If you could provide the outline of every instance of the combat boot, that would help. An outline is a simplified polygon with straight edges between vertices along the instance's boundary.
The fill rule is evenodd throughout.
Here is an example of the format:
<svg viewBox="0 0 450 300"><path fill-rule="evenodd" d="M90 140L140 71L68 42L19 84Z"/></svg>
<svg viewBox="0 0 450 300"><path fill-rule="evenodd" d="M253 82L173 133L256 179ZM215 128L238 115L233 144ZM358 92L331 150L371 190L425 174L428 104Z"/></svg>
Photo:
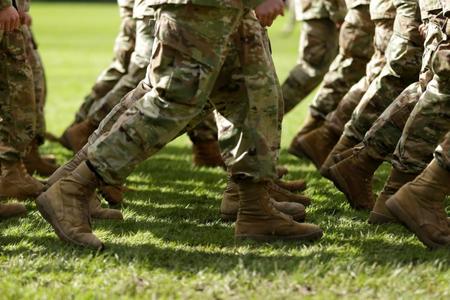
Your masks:
<svg viewBox="0 0 450 300"><path fill-rule="evenodd" d="M328 126L324 125L308 133L297 139L295 145L291 144L291 146L288 151L290 153L298 157L305 157L312 161L318 170L319 169L328 156L328 155L338 141L340 137L334 133Z"/></svg>
<svg viewBox="0 0 450 300"><path fill-rule="evenodd" d="M295 240L299 241L320 239L323 233L320 227L312 224L302 223L295 222L292 217L285 214L276 209L271 201L267 188L267 183L261 182L255 183L248 179L241 179L237 181L239 189L240 204L237 219L235 226L235 238L240 240L245 239L260 241L289 240Z"/></svg>
<svg viewBox="0 0 450 300"><path fill-rule="evenodd" d="M394 223L398 222L397 220L390 212L387 208L385 202L391 197L405 184L413 180L418 174L414 174L402 172L393 167L388 179L382 191L378 197L372 210L369 217L368 222L375 225L383 224L388 223Z"/></svg>
<svg viewBox="0 0 450 300"><path fill-rule="evenodd" d="M61 166L48 178L47 183L48 187L54 184L55 183L59 180L65 177L78 167L82 162L86 161L88 157L87 154L87 149L88 148L84 147L74 155L70 161L69 161L65 164Z"/></svg>
<svg viewBox="0 0 450 300"><path fill-rule="evenodd" d="M274 199L279 202L290 202L299 203L303 205L307 206L311 204L311 199L303 195L295 194L285 189L284 189L274 182L269 182L267 186L270 197Z"/></svg>
<svg viewBox="0 0 450 300"><path fill-rule="evenodd" d="M47 177L53 174L59 166L58 166L50 161L45 159L39 154L37 142L35 140L31 143L29 151L24 159L24 163L29 174L31 175L36 173L42 176Z"/></svg>
<svg viewBox="0 0 450 300"><path fill-rule="evenodd" d="M6 219L14 217L19 217L25 215L27 211L24 205L23 205L19 203L11 203L7 204L0 204L0 220L2 219Z"/></svg>
<svg viewBox="0 0 450 300"><path fill-rule="evenodd" d="M382 163L384 161L371 157L368 153L365 148L354 151L353 155L341 161L337 164L330 168L330 177L334 184L340 191L344 193L351 207L363 210L371 210L374 203L372 188L372 181L374 173Z"/></svg>
<svg viewBox="0 0 450 300"><path fill-rule="evenodd" d="M90 215L92 218L99 219L121 220L123 220L123 216L121 211L116 209L112 209L104 208L101 206L101 202L96 193L95 192L89 201L89 205Z"/></svg>
<svg viewBox="0 0 450 300"><path fill-rule="evenodd" d="M22 160L12 162L3 160L1 163L0 192L0 198L11 198L24 199L37 197L41 193L44 188L43 184L34 178L29 175L22 161Z"/></svg>
<svg viewBox="0 0 450 300"><path fill-rule="evenodd" d="M72 172L67 176L54 183L48 190L40 195L36 201L37 207L41 214L51 225L60 239L73 244L93 248L97 250L103 249L103 244L92 232L90 217L90 201L95 193L95 189L100 185L100 181L94 173L88 166L86 162L83 162Z"/></svg>
<svg viewBox="0 0 450 300"><path fill-rule="evenodd" d="M441 167L436 160L433 160L422 173L413 180L402 187L390 198L385 202L388 209L397 219L403 223L427 246L432 249L450 245L450 230L444 205L445 197L450 194L450 172Z"/></svg>
<svg viewBox="0 0 450 300"><path fill-rule="evenodd" d="M228 180L227 186L224 192L220 208L220 215L222 220L228 222L232 222L236 220L238 212L239 206L239 192L238 185L234 182L232 180ZM278 202L271 198L270 200L274 207L280 211L288 215L292 216L294 220L301 222L305 220L306 215L305 208L302 204L293 202Z"/></svg>
<svg viewBox="0 0 450 300"><path fill-rule="evenodd" d="M307 188L307 184L306 181L301 179L297 180L293 180L287 181L279 179L273 181L280 187L291 192L296 192L303 191Z"/></svg>
<svg viewBox="0 0 450 300"><path fill-rule="evenodd" d="M120 206L123 202L125 192L128 191L128 188L124 186L116 186L106 185L107 184L103 185L99 188L99 192L103 197L109 204L112 207Z"/></svg>
<svg viewBox="0 0 450 300"><path fill-rule="evenodd" d="M224 168L225 166L221 155L219 146L217 141L213 140L214 141L210 141L198 142L193 144L193 161L195 166L204 167L220 167Z"/></svg>
<svg viewBox="0 0 450 300"><path fill-rule="evenodd" d="M306 134L320 127L324 124L325 120L323 117L319 116L315 116L310 113L309 113L306 118L303 124L301 129L298 134L299 135Z"/></svg>
<svg viewBox="0 0 450 300"><path fill-rule="evenodd" d="M308 114L300 130L295 136L291 142L291 145L288 151L290 153L292 147L292 152L296 152L298 140L308 133L322 126L325 120L321 117L316 117L310 114ZM303 155L300 152L299 155Z"/></svg>
<svg viewBox="0 0 450 300"><path fill-rule="evenodd" d="M83 148L83 147L88 141L89 136L97 129L97 125L91 121L91 120L87 119L70 127L65 131L60 139L62 144L66 146L71 150L77 152Z"/></svg>
<svg viewBox="0 0 450 300"><path fill-rule="evenodd" d="M336 164L340 161L349 157L353 154L353 149L358 143L354 140L349 138L344 135L342 135L336 145L335 145L322 165L320 169L320 174L324 177L331 180L329 172L331 167Z"/></svg>

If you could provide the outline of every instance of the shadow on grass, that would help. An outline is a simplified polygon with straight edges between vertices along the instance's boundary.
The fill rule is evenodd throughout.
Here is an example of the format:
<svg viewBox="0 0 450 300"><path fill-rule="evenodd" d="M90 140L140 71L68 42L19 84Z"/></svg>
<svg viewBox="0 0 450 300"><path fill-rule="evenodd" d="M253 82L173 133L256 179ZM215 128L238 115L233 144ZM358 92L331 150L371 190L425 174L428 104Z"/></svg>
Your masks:
<svg viewBox="0 0 450 300"><path fill-rule="evenodd" d="M281 269L287 272L295 272L301 263L315 264L326 264L338 260L358 260L368 264L391 265L430 262L443 259L449 267L446 251L429 252L412 238L410 233L399 225L372 227L365 222L369 213L352 211L349 207L343 195L334 188L332 184L320 176L307 161L299 160L282 152L281 163L291 169L287 179L306 178L309 184L307 194L313 197L314 203L308 210L308 221L320 224L326 233L321 241L312 244L292 243L281 243L257 245L250 243L236 245L233 238L233 225L220 222L218 213L222 191L226 182L226 173L221 169L192 168L189 148L170 145L160 153L140 166L130 177L127 184L135 189L127 194L127 202L124 209L125 215L130 215L122 222L94 221L94 229L105 232L112 238L107 244L107 250L101 255L107 257L118 255L121 263L135 262L149 267L195 273L206 268L222 272L228 272L242 262L249 268L265 274ZM0 235L0 245L17 245L17 247L2 249L2 254L8 258L43 248L45 253L80 256L91 255L92 251L81 249L60 243L37 213L32 213L28 225L32 228L50 230L43 236L37 236L31 231L20 234L15 231L8 235ZM389 166L383 166L377 173L375 189L380 190L389 172ZM152 240L143 240L133 243L124 238L138 235L143 234ZM14 219L1 223L2 230L17 227Z"/></svg>

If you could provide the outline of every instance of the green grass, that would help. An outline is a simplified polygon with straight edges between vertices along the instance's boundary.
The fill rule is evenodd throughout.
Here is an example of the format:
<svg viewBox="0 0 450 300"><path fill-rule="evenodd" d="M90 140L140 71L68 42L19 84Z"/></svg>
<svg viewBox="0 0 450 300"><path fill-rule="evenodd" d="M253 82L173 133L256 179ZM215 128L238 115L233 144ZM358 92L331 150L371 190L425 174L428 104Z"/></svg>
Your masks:
<svg viewBox="0 0 450 300"><path fill-rule="evenodd" d="M126 183L136 190L128 194L124 222L94 221L95 233L106 242L107 250L100 254L68 245L58 240L48 224L40 217L33 203L26 204L29 210L28 218L0 222L0 298L74 298L78 299L135 298L210 298L218 299L265 298L291 299L308 298L396 298L411 299L433 298L450 299L450 256L448 250L428 251L410 232L398 225L374 227L366 223L367 213L351 211L342 195L327 181L321 178L310 163L297 160L283 151L280 162L290 169L288 179L306 178L310 184L306 193L315 200L308 210L308 221L320 224L325 231L324 239L314 244L235 245L233 238L233 225L219 222L218 210L225 181L225 173L216 169L192 168L190 144L185 137L181 137L136 170ZM116 9L113 5L63 4L49 4L35 3L32 9L35 31L46 66L49 83L49 95L46 109L49 131L60 134L72 120L74 112L102 68L107 65L111 56L112 42L118 26ZM277 22L271 32L275 60L281 80L285 78L296 59L298 30L288 38L281 37L282 22ZM283 146L287 145L303 119L309 100L288 115L284 125ZM55 153L62 164L71 154L55 144L45 144L43 152ZM378 192L390 170L386 165L377 173L376 188Z"/></svg>

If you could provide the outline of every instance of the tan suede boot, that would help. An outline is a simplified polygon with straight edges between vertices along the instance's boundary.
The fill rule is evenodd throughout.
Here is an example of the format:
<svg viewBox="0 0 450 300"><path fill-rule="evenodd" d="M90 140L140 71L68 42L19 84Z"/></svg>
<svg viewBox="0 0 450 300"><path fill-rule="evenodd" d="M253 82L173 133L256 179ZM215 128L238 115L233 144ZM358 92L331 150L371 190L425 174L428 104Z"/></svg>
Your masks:
<svg viewBox="0 0 450 300"><path fill-rule="evenodd" d="M218 142L214 140L215 141L209 141L194 143L193 146L193 161L195 166L204 167L220 167L224 168L225 165L221 156L220 150Z"/></svg>
<svg viewBox="0 0 450 300"><path fill-rule="evenodd" d="M29 151L24 159L24 163L29 174L31 175L35 173L35 172L40 175L47 177L53 174L59 166L46 160L39 154L37 141L35 139L30 145Z"/></svg>
<svg viewBox="0 0 450 300"><path fill-rule="evenodd" d="M280 187L291 192L296 192L303 191L307 188L307 184L306 181L301 179L297 180L291 180L289 181L277 179L277 180L273 181Z"/></svg>
<svg viewBox="0 0 450 300"><path fill-rule="evenodd" d="M1 163L0 192L0 198L15 198L20 199L35 198L42 192L44 188L43 184L34 178L29 175L22 161L21 160L12 162L3 160Z"/></svg>
<svg viewBox="0 0 450 300"><path fill-rule="evenodd" d="M336 145L335 145L322 165L320 169L320 174L324 177L331 180L329 170L330 172L330 168L342 160L347 158L353 155L353 149L358 143L354 140L350 139L343 134Z"/></svg>
<svg viewBox="0 0 450 300"><path fill-rule="evenodd" d="M303 205L307 206L311 204L311 199L303 195L295 194L285 189L284 189L277 184L273 182L269 182L267 186L270 197L274 199L279 202L290 202L299 203Z"/></svg>
<svg viewBox="0 0 450 300"><path fill-rule="evenodd" d="M315 116L310 113L309 113L304 121L304 122L300 131L299 130L299 134L305 134L310 132L313 130L322 126L325 120L323 117L319 116Z"/></svg>
<svg viewBox="0 0 450 300"><path fill-rule="evenodd" d="M395 193L392 197L387 200L386 205L389 210L396 218L407 226L420 240L424 244L432 249L450 245L450 230L444 205L445 197L450 194L450 172L441 167L436 160L433 160L422 173L411 182L407 183Z"/></svg>
<svg viewBox="0 0 450 300"><path fill-rule="evenodd" d="M128 189L128 188L124 186L119 186L103 185L99 188L99 192L103 197L109 204L109 205L113 207L118 206L122 204L124 199L124 193L129 190Z"/></svg>
<svg viewBox="0 0 450 300"><path fill-rule="evenodd" d="M292 217L285 214L276 209L271 202L266 183L255 183L250 180L240 180L237 182L239 189L240 205L237 220L235 226L235 238L240 240L245 239L260 241L291 240L295 240L299 241L320 239L323 234L321 228L313 224L299 223L295 222Z"/></svg>
<svg viewBox="0 0 450 300"><path fill-rule="evenodd" d="M101 202L96 193L95 192L89 201L89 205L90 215L92 218L99 219L121 220L123 220L123 216L121 211L116 209L103 208L101 205Z"/></svg>
<svg viewBox="0 0 450 300"><path fill-rule="evenodd" d="M398 223L397 219L393 216L387 208L385 202L391 197L405 184L413 180L418 174L405 173L400 171L393 167L387 181L382 191L376 201L373 209L370 214L368 221L371 224L378 225L388 223Z"/></svg>
<svg viewBox="0 0 450 300"><path fill-rule="evenodd" d="M328 156L328 155L340 138L328 127L324 125L304 135L296 140L295 148L292 144L288 151L288 152L298 157L305 157L312 161L316 167L316 168L320 169L320 168Z"/></svg>
<svg viewBox="0 0 450 300"><path fill-rule="evenodd" d="M66 147L75 152L77 152L83 148L83 147L88 141L89 136L97 129L97 125L88 119L85 120L70 127L65 131L60 139L62 145Z"/></svg>
<svg viewBox="0 0 450 300"><path fill-rule="evenodd" d="M330 169L330 177L334 184L340 191L344 193L352 208L364 210L371 210L374 204L372 188L372 181L374 173L382 163L384 161L372 158L364 148L358 150L355 150L353 155L341 161Z"/></svg>
<svg viewBox="0 0 450 300"><path fill-rule="evenodd" d="M231 180L229 180L226 188L224 192L220 208L220 215L222 220L228 222L234 222L237 217L239 206L239 192L238 185ZM288 215L292 216L294 220L302 222L306 216L305 208L302 204L293 202L278 202L271 198L270 200L274 207L280 211Z"/></svg>
<svg viewBox="0 0 450 300"><path fill-rule="evenodd" d="M48 179L47 181L47 185L50 186L57 182L59 180L65 177L78 167L81 163L87 160L87 149L88 148L84 147L73 156L71 160L66 163L58 168Z"/></svg>
<svg viewBox="0 0 450 300"><path fill-rule="evenodd" d="M323 118L319 117L314 117L313 115L309 114L308 114L299 132L294 136L288 149L288 152L293 155L297 156L299 158L304 158L303 153L301 150L301 146L298 141L305 135L316 129L321 127L325 121Z"/></svg>
<svg viewBox="0 0 450 300"><path fill-rule="evenodd" d="M19 203L9 203L7 204L0 204L0 219L6 219L14 217L18 217L26 215L27 211L24 205L23 205Z"/></svg>
<svg viewBox="0 0 450 300"><path fill-rule="evenodd" d="M92 232L90 217L89 206L96 189L101 183L94 173L89 168L85 161L72 172L67 176L53 184L48 190L40 195L36 201L37 206L41 214L52 226L59 238L70 243L99 250L103 248L103 244Z"/></svg>

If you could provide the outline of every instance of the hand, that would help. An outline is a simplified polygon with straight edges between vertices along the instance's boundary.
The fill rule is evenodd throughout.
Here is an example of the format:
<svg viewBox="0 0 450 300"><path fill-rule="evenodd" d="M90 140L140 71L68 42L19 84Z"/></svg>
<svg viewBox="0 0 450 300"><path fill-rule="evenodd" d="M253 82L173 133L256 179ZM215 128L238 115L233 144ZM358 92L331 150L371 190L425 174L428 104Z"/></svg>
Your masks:
<svg viewBox="0 0 450 300"><path fill-rule="evenodd" d="M26 25L28 27L30 27L32 23L32 17L28 14L30 13L24 12L19 12L20 20L21 20L21 24Z"/></svg>
<svg viewBox="0 0 450 300"><path fill-rule="evenodd" d="M265 0L264 2L255 8L255 13L262 26L271 26L273 22L279 14L280 15L284 15L284 2L281 0Z"/></svg>
<svg viewBox="0 0 450 300"><path fill-rule="evenodd" d="M20 18L18 13L16 9L11 6L0 10L0 30L7 31L12 31L17 29L21 25L20 22Z"/></svg>

